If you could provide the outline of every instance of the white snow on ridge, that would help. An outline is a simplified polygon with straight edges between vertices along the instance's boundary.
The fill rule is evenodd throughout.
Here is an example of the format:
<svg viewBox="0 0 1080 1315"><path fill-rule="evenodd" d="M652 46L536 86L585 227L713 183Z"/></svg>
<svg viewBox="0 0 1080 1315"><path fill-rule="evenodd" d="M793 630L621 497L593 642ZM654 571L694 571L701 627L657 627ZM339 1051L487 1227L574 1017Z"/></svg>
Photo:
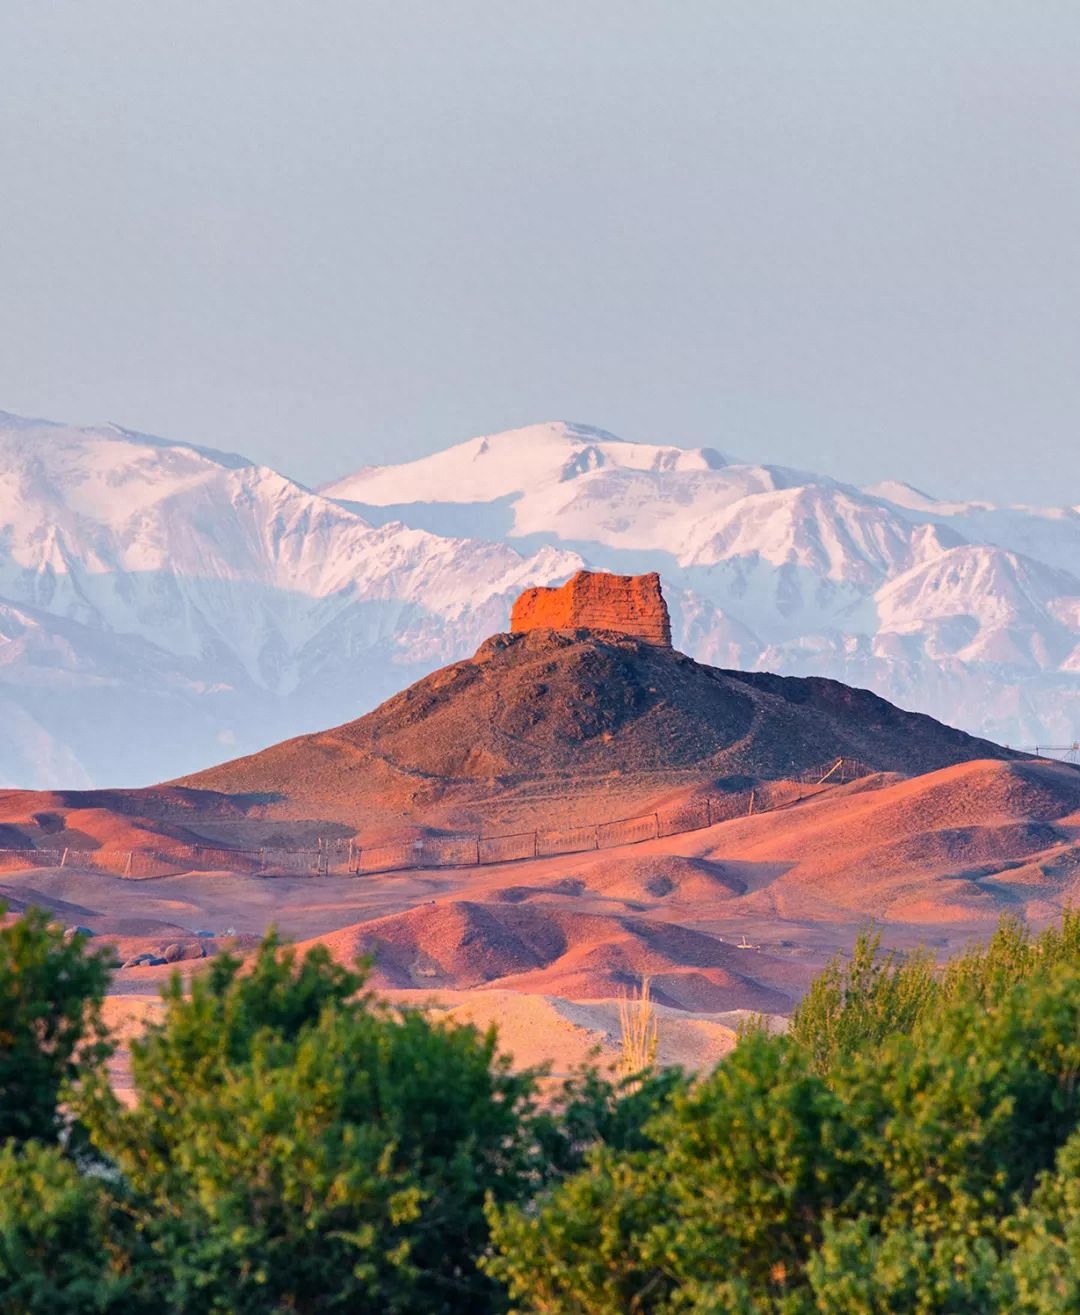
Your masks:
<svg viewBox="0 0 1080 1315"><path fill-rule="evenodd" d="M320 490L327 498L386 506L409 502L485 502L528 488L573 480L598 469L622 469L660 474L722 469L727 459L711 448L685 449L669 445L633 443L591 426L561 422L551 422L476 438L399 466L367 467Z"/></svg>
<svg viewBox="0 0 1080 1315"><path fill-rule="evenodd" d="M902 705L1013 744L1069 743L1080 735L1080 508L1040 509L943 500L891 481L866 489L785 467L742 462L712 449L629 442L592 427L554 422L477 438L403 465L366 468L315 493L240 456L138 434L115 425L84 429L0 414L0 710L9 733L0 751L0 785L138 783L169 777L299 732L342 722L506 626L513 597L530 584L561 582L582 564L621 571L661 570L680 648L716 665L827 675L876 690Z"/></svg>
<svg viewBox="0 0 1080 1315"><path fill-rule="evenodd" d="M9 689L22 689L22 751L0 755L0 784L43 785L161 779L221 758L220 734L240 752L361 713L409 679L472 650L487 634L503 625L513 597L530 584L565 578L581 565L575 554L548 547L526 555L503 543L441 537L397 523L379 526L265 468L187 445L166 443L112 427L83 430L37 422L6 423L0 416L0 601L0 672ZM137 752L126 741L152 728L156 741ZM120 776L118 765L128 763L137 774ZM141 707L143 684L154 713Z"/></svg>

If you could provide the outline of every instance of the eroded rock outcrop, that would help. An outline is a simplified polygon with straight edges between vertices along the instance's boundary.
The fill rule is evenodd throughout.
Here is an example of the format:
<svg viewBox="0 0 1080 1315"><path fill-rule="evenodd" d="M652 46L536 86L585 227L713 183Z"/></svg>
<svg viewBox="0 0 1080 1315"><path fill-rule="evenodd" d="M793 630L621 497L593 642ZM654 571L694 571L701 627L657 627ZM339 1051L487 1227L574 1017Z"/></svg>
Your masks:
<svg viewBox="0 0 1080 1315"><path fill-rule="evenodd" d="M652 644L671 647L670 619L657 573L629 576L581 570L561 587L537 587L525 591L513 606L510 629L515 633L539 629L594 629L628 634Z"/></svg>

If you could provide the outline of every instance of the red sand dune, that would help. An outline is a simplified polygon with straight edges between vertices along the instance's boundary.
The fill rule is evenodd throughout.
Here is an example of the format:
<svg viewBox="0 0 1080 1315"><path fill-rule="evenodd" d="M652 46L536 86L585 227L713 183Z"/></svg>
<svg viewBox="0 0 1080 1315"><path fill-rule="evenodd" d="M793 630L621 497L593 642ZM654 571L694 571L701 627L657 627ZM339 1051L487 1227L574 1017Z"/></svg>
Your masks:
<svg viewBox="0 0 1080 1315"><path fill-rule="evenodd" d="M779 810L636 846L484 868L368 877L270 880L226 874L201 874L133 884L104 873L42 870L4 873L0 898L50 907L63 922L87 924L127 954L190 937L201 926L221 934L235 926L245 947L272 922L308 944L319 940L344 962L365 953L375 956L375 984L403 999L450 991L576 1001L613 1000L648 977L660 1004L695 1014L745 1009L786 1013L822 963L871 918L883 926L887 940L906 946L929 940L945 954L988 930L1005 911L1047 922L1080 892L1080 773L1066 765L1031 761L966 763L909 780L888 777L842 786ZM128 969L117 975L117 992L151 993L172 971L164 968Z"/></svg>
<svg viewBox="0 0 1080 1315"><path fill-rule="evenodd" d="M1080 772L1069 765L1029 761L1013 763L979 762L964 764L871 791L851 786L785 811L727 824L715 852L742 861L741 873L752 892L743 902L756 900L782 916L829 917L829 911L903 921L954 921L958 916L981 920L1008 911L1022 911L1034 883L1043 885L1045 894L1069 895L1080 858ZM753 874L757 865L770 875L759 883ZM1014 889L1011 873L1024 872Z"/></svg>
<svg viewBox="0 0 1080 1315"><path fill-rule="evenodd" d="M876 789L850 785L778 811L621 851L573 856L446 875L447 898L392 917L357 924L323 938L340 958L372 954L378 984L400 989L500 987L577 999L610 998L648 975L663 1002L694 1010L736 1008L785 1009L779 997L796 995L808 976L799 949L819 944L821 930L847 939L868 918L912 933L916 926L978 930L1006 912L1046 916L1072 896L1080 871L1080 772L1061 764L976 762L910 780L880 779ZM749 955L734 943L740 929L768 937L774 949Z"/></svg>
<svg viewBox="0 0 1080 1315"><path fill-rule="evenodd" d="M156 787L144 790L47 791L0 790L0 849L21 848L91 850L99 848L131 850L168 848L170 844L190 845L201 843L223 820L236 822L246 815L246 805L222 796L167 787Z"/></svg>
<svg viewBox="0 0 1080 1315"><path fill-rule="evenodd" d="M581 913L567 907L531 906L451 901L417 908L403 914L345 928L318 939L339 959L348 963L365 954L373 959L373 983L376 987L457 990L495 986L574 999L613 997L650 977L658 1001L694 1010L751 1009L774 1012L791 1008L791 997L784 992L764 987L745 975L746 955L714 936L662 921Z"/></svg>

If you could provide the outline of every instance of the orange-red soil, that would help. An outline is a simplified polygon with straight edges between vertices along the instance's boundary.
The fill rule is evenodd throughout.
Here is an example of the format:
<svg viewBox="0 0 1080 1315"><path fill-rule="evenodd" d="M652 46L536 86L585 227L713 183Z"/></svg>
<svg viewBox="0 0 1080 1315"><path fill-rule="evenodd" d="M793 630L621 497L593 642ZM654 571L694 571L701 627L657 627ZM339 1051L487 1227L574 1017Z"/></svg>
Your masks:
<svg viewBox="0 0 1080 1315"><path fill-rule="evenodd" d="M976 761L910 779L882 776L829 791L783 809L628 848L487 867L363 877L262 879L223 873L202 873L138 882L73 868L0 873L0 899L51 907L62 922L83 924L116 943L124 956L212 930L208 951L235 934L247 946L272 923L297 941L322 941L343 961L362 953L374 956L374 984L398 998L490 998L489 1015L521 1018L520 997L547 1001L536 1016L562 1019L556 1031L573 1025L569 1005L612 1001L648 976L659 1004L687 1015L717 1016L740 1008L785 1014L829 955L849 946L857 928L871 919L883 925L886 941L904 946L927 943L946 954L989 930L1003 912L1044 924L1077 898L1080 877L1080 771L1061 763ZM117 994L152 995L171 967L122 969L114 981ZM525 1048L533 1059L539 1039ZM202 961L181 966L198 972Z"/></svg>

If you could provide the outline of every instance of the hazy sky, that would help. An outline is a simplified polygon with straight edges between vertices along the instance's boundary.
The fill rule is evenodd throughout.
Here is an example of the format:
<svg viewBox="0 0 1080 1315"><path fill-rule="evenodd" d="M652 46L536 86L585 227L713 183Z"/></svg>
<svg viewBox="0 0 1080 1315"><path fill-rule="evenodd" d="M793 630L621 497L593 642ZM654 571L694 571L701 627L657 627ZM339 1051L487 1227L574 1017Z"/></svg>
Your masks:
<svg viewBox="0 0 1080 1315"><path fill-rule="evenodd" d="M309 483L490 431L555 417L591 422L632 438L711 444L752 459L798 464L862 483L891 474L943 493L1080 503L1080 5L1065 3L707 0L424 0L1 0L0 34L0 408L82 422L105 420L245 452Z"/></svg>

